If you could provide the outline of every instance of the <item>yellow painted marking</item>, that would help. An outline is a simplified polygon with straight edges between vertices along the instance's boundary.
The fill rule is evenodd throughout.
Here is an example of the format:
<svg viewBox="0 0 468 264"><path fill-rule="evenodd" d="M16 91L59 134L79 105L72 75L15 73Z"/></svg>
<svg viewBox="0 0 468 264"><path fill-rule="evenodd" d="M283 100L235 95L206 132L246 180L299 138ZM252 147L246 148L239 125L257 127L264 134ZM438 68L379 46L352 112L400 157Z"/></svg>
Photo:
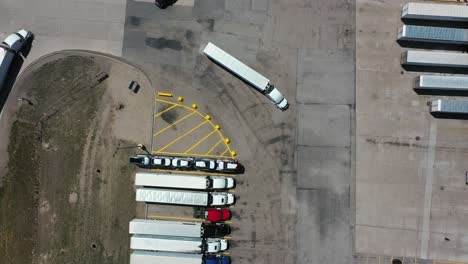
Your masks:
<svg viewBox="0 0 468 264"><path fill-rule="evenodd" d="M390 264L392 264L393 259L394 259L392 255L390 258Z"/></svg>
<svg viewBox="0 0 468 264"><path fill-rule="evenodd" d="M191 147L184 152L184 154L186 154L192 150L199 145L209 137L217 131L215 130L213 130Z"/></svg>
<svg viewBox="0 0 468 264"><path fill-rule="evenodd" d="M200 154L196 154L192 153L188 154L177 152L169 152L163 151L165 152L159 151L153 151L154 154L168 155L172 155L184 157L192 157L196 156L197 157L201 157L216 158L231 159L231 157L230 156L212 155Z"/></svg>
<svg viewBox="0 0 468 264"><path fill-rule="evenodd" d="M165 146L158 150L157 152L159 152L169 147L181 139L185 137L199 128L207 123L207 121L205 121L203 122L191 129L187 132L177 138L169 143Z"/></svg>
<svg viewBox="0 0 468 264"><path fill-rule="evenodd" d="M191 112L193 113L190 113L183 117L171 124L160 130L153 135L156 136L168 129L181 122L186 119L195 114L195 112Z"/></svg>
<svg viewBox="0 0 468 264"><path fill-rule="evenodd" d="M169 93L162 92L158 92L159 97L160 96L167 97L173 97L173 94Z"/></svg>
<svg viewBox="0 0 468 264"><path fill-rule="evenodd" d="M229 240L233 239L232 238L231 236L225 236L224 239Z"/></svg>
<svg viewBox="0 0 468 264"><path fill-rule="evenodd" d="M210 149L206 154L205 152L206 155L212 152L219 144L223 142L223 139L220 140L211 148Z"/></svg>
<svg viewBox="0 0 468 264"><path fill-rule="evenodd" d="M230 149L226 149L221 155L222 156L224 156L229 150Z"/></svg>
<svg viewBox="0 0 468 264"><path fill-rule="evenodd" d="M177 103L175 103L165 100L159 99L156 99L156 101L164 103L172 104L172 105ZM178 105L187 109L194 111L194 109L189 107L182 104L177 104ZM220 131L219 129L218 131L218 135L219 135L221 139L225 140L225 138ZM230 151L228 152L231 153L232 149L231 151L230 147L228 143L225 143L226 148ZM204 119L205 116L199 112L195 110L195 112ZM208 120L210 125L214 128L215 127L214 123L210 120Z"/></svg>
<svg viewBox="0 0 468 264"><path fill-rule="evenodd" d="M171 106L155 115L155 117L158 117L164 113L176 107L178 107L178 105L173 105Z"/></svg>
<svg viewBox="0 0 468 264"><path fill-rule="evenodd" d="M222 255L230 256L230 253L228 252L223 252Z"/></svg>
<svg viewBox="0 0 468 264"><path fill-rule="evenodd" d="M226 224L232 224L234 222L230 221L225 221Z"/></svg>
<svg viewBox="0 0 468 264"><path fill-rule="evenodd" d="M200 222L205 222L205 219L193 218L178 217L170 216L169 216L151 215L147 217L149 218L165 220L170 220L183 221Z"/></svg>
<svg viewBox="0 0 468 264"><path fill-rule="evenodd" d="M227 191L230 193L235 193L235 190L233 189Z"/></svg>
<svg viewBox="0 0 468 264"><path fill-rule="evenodd" d="M378 256L378 263L381 264L381 256Z"/></svg>
<svg viewBox="0 0 468 264"><path fill-rule="evenodd" d="M368 264L368 258L370 257L366 256L366 264Z"/></svg>
<svg viewBox="0 0 468 264"><path fill-rule="evenodd" d="M153 169L150 171L161 172L171 173L178 174L187 174L191 175L210 176L222 176L231 177L235 177L235 174L229 174L215 173L196 171L183 171L171 170L157 169Z"/></svg>

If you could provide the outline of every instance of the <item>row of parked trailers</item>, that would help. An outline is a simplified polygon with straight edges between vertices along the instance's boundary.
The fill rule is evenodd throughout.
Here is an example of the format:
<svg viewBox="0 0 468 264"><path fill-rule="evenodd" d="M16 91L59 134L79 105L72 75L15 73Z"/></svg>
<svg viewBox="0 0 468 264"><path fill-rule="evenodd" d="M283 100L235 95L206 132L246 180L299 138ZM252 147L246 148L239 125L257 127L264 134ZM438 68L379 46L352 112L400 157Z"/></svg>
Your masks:
<svg viewBox="0 0 468 264"><path fill-rule="evenodd" d="M165 220L134 219L129 223L130 243L131 252L130 259L130 264L147 264L151 263L166 264L230 264L230 258L221 253L229 248L228 241L224 237L230 234L231 230L228 224L222 223L198 222L169 221ZM135 176L136 194L136 201L155 204L181 205L199 207L223 207L234 203L234 195L227 191L235 187L235 182L232 177L201 175L138 172Z"/></svg>
<svg viewBox="0 0 468 264"><path fill-rule="evenodd" d="M426 50L409 50L402 52L401 63L404 69L418 71L455 74L466 73L468 69L468 54L454 51L466 51L468 46L468 10L468 6L454 4L408 3L403 8L401 18L408 25L404 25L399 29L397 42L403 47L418 48ZM418 76L415 80L413 88L417 92L422 94L445 95L468 95L468 77L457 75L431 75L427 74ZM435 115L463 116L468 114L468 100L451 100L438 99L430 102L430 112ZM427 50L434 49L439 51Z"/></svg>

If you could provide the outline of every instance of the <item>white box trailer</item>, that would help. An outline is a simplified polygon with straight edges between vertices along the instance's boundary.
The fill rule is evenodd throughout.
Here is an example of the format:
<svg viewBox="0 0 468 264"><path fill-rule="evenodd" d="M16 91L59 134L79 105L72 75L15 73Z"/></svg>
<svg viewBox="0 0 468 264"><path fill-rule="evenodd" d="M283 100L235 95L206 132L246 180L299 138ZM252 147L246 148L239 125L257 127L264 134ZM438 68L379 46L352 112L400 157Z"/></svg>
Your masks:
<svg viewBox="0 0 468 264"><path fill-rule="evenodd" d="M154 188L138 188L136 191L136 201L151 203L174 204L180 205L195 206L202 206L206 207L217 206L226 206L231 205L235 202L235 198L233 194L224 192L200 192L192 191L174 190Z"/></svg>
<svg viewBox="0 0 468 264"><path fill-rule="evenodd" d="M254 88L269 98L277 107L279 109L283 111L289 107L289 103L274 85L265 77L229 54L212 43L210 41L205 48L203 52L212 60L236 76L249 84Z"/></svg>
<svg viewBox="0 0 468 264"><path fill-rule="evenodd" d="M436 67L459 68L468 68L468 54L464 53L450 52L437 52L431 51L413 50L409 50L402 53L401 62L402 66L419 66Z"/></svg>
<svg viewBox="0 0 468 264"><path fill-rule="evenodd" d="M143 235L137 234L130 237L130 248L134 250L162 251L167 252L194 253L198 254L211 253L217 253L226 250L228 246L227 240L218 238L207 238L209 239L201 238L178 237L170 236L163 236Z"/></svg>
<svg viewBox="0 0 468 264"><path fill-rule="evenodd" d="M229 235L231 230L228 224L213 224L201 222L194 222L172 221L141 219L133 219L129 224L129 234L136 234L151 235L170 236L193 237L199 238L202 237L208 238L209 237L220 237Z"/></svg>
<svg viewBox="0 0 468 264"><path fill-rule="evenodd" d="M229 177L211 176L191 175L173 174L151 173L140 172L135 174L135 185L139 186L154 187L168 188L183 189L206 190L216 190L229 189L233 188L235 184L234 179Z"/></svg>
<svg viewBox="0 0 468 264"><path fill-rule="evenodd" d="M134 250L130 255L130 264L203 264L203 256L200 254L188 254L182 253L162 252L144 251L138 250Z"/></svg>
<svg viewBox="0 0 468 264"><path fill-rule="evenodd" d="M423 3L408 3L403 6L401 17L403 19L411 19L428 20L445 21L468 22L468 6L461 5L455 4L445 4Z"/></svg>
<svg viewBox="0 0 468 264"><path fill-rule="evenodd" d="M454 76L432 75L421 75L417 77L416 76L414 88L416 90L435 90L456 91L464 91L464 92L468 91L468 77L462 76Z"/></svg>
<svg viewBox="0 0 468 264"><path fill-rule="evenodd" d="M462 45L468 45L468 30L459 28L435 27L427 26L407 25L403 25L400 29L398 35L398 41L415 42L422 42L430 44Z"/></svg>
<svg viewBox="0 0 468 264"><path fill-rule="evenodd" d="M430 108L431 113L438 114L464 114L464 115L468 114L468 101L462 100L446 100L438 99L440 100L435 100L431 102L431 110Z"/></svg>

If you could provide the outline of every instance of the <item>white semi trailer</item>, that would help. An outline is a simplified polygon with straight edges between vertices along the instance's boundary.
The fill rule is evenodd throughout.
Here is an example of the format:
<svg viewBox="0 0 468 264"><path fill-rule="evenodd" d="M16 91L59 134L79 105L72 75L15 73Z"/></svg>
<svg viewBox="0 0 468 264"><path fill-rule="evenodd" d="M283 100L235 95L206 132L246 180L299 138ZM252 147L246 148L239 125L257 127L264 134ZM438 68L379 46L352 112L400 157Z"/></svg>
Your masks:
<svg viewBox="0 0 468 264"><path fill-rule="evenodd" d="M468 6L459 5L455 4L448 4L426 3L408 3L403 6L401 18L404 19L419 19L424 20L447 21L468 22Z"/></svg>
<svg viewBox="0 0 468 264"><path fill-rule="evenodd" d="M138 188L136 191L136 201L151 203L174 204L179 205L196 206L200 206L207 207L228 206L234 204L235 198L233 194L224 192L204 192L190 191L174 190L154 188Z"/></svg>
<svg viewBox="0 0 468 264"><path fill-rule="evenodd" d="M228 177L212 176L183 175L179 174L146 173L142 172L140 173L136 173L135 180L135 185L140 186L155 187L168 188L183 189L206 190L216 190L229 189L233 188L235 183L233 178Z"/></svg>
<svg viewBox="0 0 468 264"><path fill-rule="evenodd" d="M270 83L270 80L235 58L223 50L216 46L212 43L208 43L203 52L212 60L224 68L252 86L254 88L269 98L273 102L274 102L278 109L283 111L289 108L289 104L286 99L273 84Z"/></svg>
<svg viewBox="0 0 468 264"><path fill-rule="evenodd" d="M227 240L218 238L207 238L209 239L201 238L178 237L170 236L164 236L142 235L138 234L132 236L130 240L130 248L134 250L139 250L158 251L169 252L192 253L200 254L211 253L217 253L225 250L228 248L228 244Z"/></svg>
<svg viewBox="0 0 468 264"><path fill-rule="evenodd" d="M16 54L22 50L25 44L32 37L32 33L24 29L22 29L10 35L0 44L0 91L1 91L7 75L9 74L11 64Z"/></svg>
<svg viewBox="0 0 468 264"><path fill-rule="evenodd" d="M218 255L210 255L204 256L200 254L172 253L174 252L160 252L148 251L134 250L130 255L130 264L221 264L230 264L230 259L228 256Z"/></svg>
<svg viewBox="0 0 468 264"><path fill-rule="evenodd" d="M162 220L134 219L129 223L129 233L133 234L154 235L167 236L194 237L198 238L203 237L207 238L210 237L222 237L230 234L231 229L230 229L229 225L223 224L214 224L199 222L168 221Z"/></svg>

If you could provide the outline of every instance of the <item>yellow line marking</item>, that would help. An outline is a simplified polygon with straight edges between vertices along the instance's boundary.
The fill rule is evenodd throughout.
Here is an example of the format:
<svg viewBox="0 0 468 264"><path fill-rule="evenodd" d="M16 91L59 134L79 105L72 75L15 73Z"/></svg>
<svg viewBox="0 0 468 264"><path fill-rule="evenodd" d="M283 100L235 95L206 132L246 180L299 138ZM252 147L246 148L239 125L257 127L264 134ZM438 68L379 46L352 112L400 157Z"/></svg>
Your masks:
<svg viewBox="0 0 468 264"><path fill-rule="evenodd" d="M175 103L165 100L160 99L156 99L156 101L164 103L172 104L172 105L176 104L180 106L195 112L196 113L203 118L205 118L205 115L201 114L201 113L194 109L189 107L182 104L179 104ZM221 139L225 140L225 138L219 130L217 130L218 134L219 135ZM230 148L229 144L225 143L226 148L230 151L228 152L231 153L232 151ZM215 124L210 120L208 120L208 121L213 128L215 128Z"/></svg>
<svg viewBox="0 0 468 264"><path fill-rule="evenodd" d="M235 177L235 174L229 174L215 173L196 171L183 171L171 170L157 169L153 169L150 171L163 172L177 174L187 174L191 175L210 176L222 176L231 177Z"/></svg>
<svg viewBox="0 0 468 264"><path fill-rule="evenodd" d="M230 256L229 255L231 254L228 252L223 252L222 255Z"/></svg>
<svg viewBox="0 0 468 264"><path fill-rule="evenodd" d="M205 121L196 126L187 132L177 138L168 144L157 151L158 152L159 152L169 147L181 139L185 137L191 133L207 123L206 119Z"/></svg>
<svg viewBox="0 0 468 264"><path fill-rule="evenodd" d="M169 97L173 97L173 94L169 93L162 92L158 92L159 97L160 96Z"/></svg>
<svg viewBox="0 0 468 264"><path fill-rule="evenodd" d="M390 258L390 264L392 264L393 259L394 259L392 255Z"/></svg>
<svg viewBox="0 0 468 264"><path fill-rule="evenodd" d="M232 224L234 222L230 221L225 221L226 224Z"/></svg>
<svg viewBox="0 0 468 264"><path fill-rule="evenodd" d="M188 154L177 152L169 152L153 151L154 154L168 155L172 155L186 157L195 157L193 156L200 157L216 158L229 159L233 159L229 156L213 155L200 154L196 154L192 153Z"/></svg>
<svg viewBox="0 0 468 264"><path fill-rule="evenodd" d="M234 189L232 189L228 190L229 193L233 193L234 195L235 191Z"/></svg>
<svg viewBox="0 0 468 264"><path fill-rule="evenodd" d="M210 149L207 153L204 154L208 154L211 153L222 141L223 143L223 139L220 140L211 148Z"/></svg>
<svg viewBox="0 0 468 264"><path fill-rule="evenodd" d="M369 256L366 256L366 264L368 264L368 260Z"/></svg>
<svg viewBox="0 0 468 264"><path fill-rule="evenodd" d="M172 220L183 221L200 222L205 222L205 219L193 218L179 217L169 216L151 215L147 217L150 218L165 220Z"/></svg>
<svg viewBox="0 0 468 264"><path fill-rule="evenodd" d="M378 256L378 263L381 264L381 256Z"/></svg>
<svg viewBox="0 0 468 264"><path fill-rule="evenodd" d="M194 112L192 112L181 118L175 122L160 130L153 135L154 136L156 136L173 126L179 123L188 118L194 114L196 113Z"/></svg>
<svg viewBox="0 0 468 264"><path fill-rule="evenodd" d="M229 149L227 149L220 155L223 156L226 154L227 151L228 153Z"/></svg>
<svg viewBox="0 0 468 264"><path fill-rule="evenodd" d="M224 239L229 240L233 239L232 238L231 236L225 236Z"/></svg>
<svg viewBox="0 0 468 264"><path fill-rule="evenodd" d="M164 113L176 107L178 107L177 105L173 105L160 112L154 116L155 118L158 117Z"/></svg>
<svg viewBox="0 0 468 264"><path fill-rule="evenodd" d="M191 147L183 153L186 154L192 150L199 145L209 137L217 131L215 130L212 131L204 137Z"/></svg>

